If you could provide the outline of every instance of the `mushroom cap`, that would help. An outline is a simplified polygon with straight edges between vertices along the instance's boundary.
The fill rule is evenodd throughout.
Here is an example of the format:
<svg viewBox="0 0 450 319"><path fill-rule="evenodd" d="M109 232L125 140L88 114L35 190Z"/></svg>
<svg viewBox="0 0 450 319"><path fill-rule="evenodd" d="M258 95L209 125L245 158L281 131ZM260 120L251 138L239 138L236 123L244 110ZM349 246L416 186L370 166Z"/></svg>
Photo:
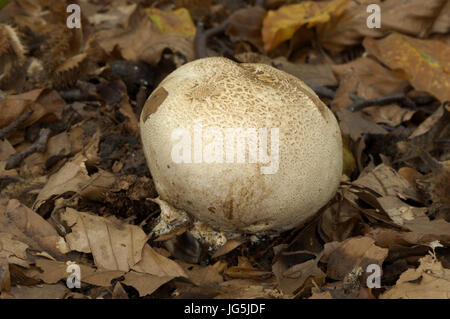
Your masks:
<svg viewBox="0 0 450 319"><path fill-rule="evenodd" d="M140 130L146 159L160 198L166 201L176 208L181 209L217 230L244 233L281 232L293 228L313 215L333 197L339 185L342 172L342 145L340 129L334 115L307 85L298 78L267 65L248 63L239 64L225 58L215 57L200 59L183 65L167 76L153 92L144 106L140 120ZM202 154L217 136L204 134L209 129L225 137L229 128L255 129L268 128L267 153L271 155L271 144L277 140L271 129L278 128L278 169L272 173L262 173L262 167L267 167L270 163L250 161L250 154L246 153L245 163L229 162L206 162L196 163L192 154L192 163L175 163L171 152L181 140L173 137L173 132L181 127L191 138L186 140L192 148L192 153ZM203 149L195 149L195 126L201 121L203 135L201 140ZM259 152L262 143L256 145Z"/></svg>

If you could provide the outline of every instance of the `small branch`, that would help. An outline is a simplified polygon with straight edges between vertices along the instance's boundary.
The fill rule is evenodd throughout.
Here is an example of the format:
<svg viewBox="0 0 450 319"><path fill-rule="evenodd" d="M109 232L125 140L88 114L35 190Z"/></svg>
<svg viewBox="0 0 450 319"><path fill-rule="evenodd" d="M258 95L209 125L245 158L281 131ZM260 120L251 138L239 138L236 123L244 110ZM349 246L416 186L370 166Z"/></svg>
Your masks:
<svg viewBox="0 0 450 319"><path fill-rule="evenodd" d="M15 168L20 165L21 162L28 156L36 152L40 152L44 151L51 132L52 131L47 128L41 130L39 139L33 144L20 152L14 154L9 157L6 164L5 169L7 170Z"/></svg>
<svg viewBox="0 0 450 319"><path fill-rule="evenodd" d="M21 115L21 116L12 122L7 126L1 129L0 130L0 139L2 139L13 130L15 129L22 124L27 120L28 120L33 113L34 112L33 110L29 110Z"/></svg>
<svg viewBox="0 0 450 319"><path fill-rule="evenodd" d="M371 106L378 105L385 105L397 102L401 103L407 107L413 108L417 107L416 106L415 102L404 94L403 93L386 96L378 98L366 99L359 97L354 93L350 93L350 98L355 102L348 107L348 111L355 112Z"/></svg>
<svg viewBox="0 0 450 319"><path fill-rule="evenodd" d="M318 85L309 85L312 90L321 98L324 98L333 99L335 95L335 91L327 87Z"/></svg>
<svg viewBox="0 0 450 319"><path fill-rule="evenodd" d="M228 18L222 22L222 23L215 27L204 31L204 26L202 21L198 21L197 25L197 29L194 41L194 46L197 59L207 57L207 42L209 38L224 31L230 22L230 18Z"/></svg>

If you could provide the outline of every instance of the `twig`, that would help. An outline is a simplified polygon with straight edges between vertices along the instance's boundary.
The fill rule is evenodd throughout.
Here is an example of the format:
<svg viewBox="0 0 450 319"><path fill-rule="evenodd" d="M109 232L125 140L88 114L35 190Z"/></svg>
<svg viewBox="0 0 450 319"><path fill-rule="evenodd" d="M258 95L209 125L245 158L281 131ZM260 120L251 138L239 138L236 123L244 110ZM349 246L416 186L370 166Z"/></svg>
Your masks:
<svg viewBox="0 0 450 319"><path fill-rule="evenodd" d="M13 130L15 129L23 123L28 119L30 118L34 111L33 110L29 110L21 115L21 116L12 122L7 126L1 129L0 130L0 139L2 139Z"/></svg>
<svg viewBox="0 0 450 319"><path fill-rule="evenodd" d="M311 88L319 97L324 98L333 99L335 95L335 91L327 87L318 85L309 85Z"/></svg>
<svg viewBox="0 0 450 319"><path fill-rule="evenodd" d="M224 31L230 22L230 18L228 18L222 22L222 23L215 27L204 31L204 26L202 21L198 21L197 25L197 29L194 41L194 46L197 59L207 57L207 40L211 37Z"/></svg>
<svg viewBox="0 0 450 319"><path fill-rule="evenodd" d="M39 139L33 144L20 152L14 154L9 157L6 164L5 169L7 170L12 169L20 165L24 158L38 151L40 152L44 151L51 132L51 130L47 128L41 130Z"/></svg>
<svg viewBox="0 0 450 319"><path fill-rule="evenodd" d="M354 93L350 93L350 98L355 102L348 107L348 111L355 112L371 106L378 105L386 105L392 103L399 102L406 106L406 107L415 108L416 106L415 102L404 94L403 93L386 96L378 98L366 99L359 97Z"/></svg>

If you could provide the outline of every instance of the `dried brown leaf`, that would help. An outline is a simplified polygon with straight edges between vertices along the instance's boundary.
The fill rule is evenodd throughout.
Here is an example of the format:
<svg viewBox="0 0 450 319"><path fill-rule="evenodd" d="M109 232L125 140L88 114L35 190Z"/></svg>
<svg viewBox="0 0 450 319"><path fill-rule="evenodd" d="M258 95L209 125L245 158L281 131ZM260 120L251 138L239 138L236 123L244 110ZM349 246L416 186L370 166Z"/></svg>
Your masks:
<svg viewBox="0 0 450 319"><path fill-rule="evenodd" d="M441 263L434 258L436 257L430 254L420 259L420 266L415 269L409 269L403 273L397 281L396 285L391 289L382 294L380 298L385 299L450 299L450 270L443 268Z"/></svg>
<svg viewBox="0 0 450 319"><path fill-rule="evenodd" d="M112 221L106 218L85 212L80 212L70 208L66 208L65 212L61 213L60 219L73 230L65 236L70 248L77 251L88 253L92 253L95 263L97 267L109 270L114 270L129 271L131 267L140 261L142 257L142 250L147 240L147 237L143 230L137 226Z"/></svg>
<svg viewBox="0 0 450 319"><path fill-rule="evenodd" d="M39 252L46 251L54 257L57 258L62 258L62 254L67 253L67 245L63 238L59 236L55 229L46 221L40 216L30 209L23 205L18 201L14 199L9 200L4 198L0 200L0 232L10 233L15 237L13 238L27 245L32 249Z"/></svg>

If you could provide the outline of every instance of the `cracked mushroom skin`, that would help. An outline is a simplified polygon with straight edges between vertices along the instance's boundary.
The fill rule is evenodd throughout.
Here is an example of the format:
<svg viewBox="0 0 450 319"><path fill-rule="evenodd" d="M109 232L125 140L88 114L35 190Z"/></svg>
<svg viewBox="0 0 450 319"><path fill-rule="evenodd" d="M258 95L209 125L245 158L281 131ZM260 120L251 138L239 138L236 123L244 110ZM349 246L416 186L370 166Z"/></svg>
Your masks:
<svg viewBox="0 0 450 319"><path fill-rule="evenodd" d="M278 233L295 227L313 215L333 197L339 185L342 169L342 145L340 129L334 115L307 85L297 78L265 64L239 64L225 58L214 57L196 60L182 66L167 76L153 92L144 106L140 120L140 129L145 156L159 196L175 208L183 210L199 220L220 231L244 233ZM257 140L249 133L243 143L247 142L244 162L238 160L238 134L233 141L230 129L240 128L244 132L260 133ZM179 152L185 161L174 160L173 154ZM263 149L273 161L269 162L268 157L258 156ZM185 142L180 152L180 141ZM267 135L260 134L266 129ZM279 148L271 147L277 143Z"/></svg>

